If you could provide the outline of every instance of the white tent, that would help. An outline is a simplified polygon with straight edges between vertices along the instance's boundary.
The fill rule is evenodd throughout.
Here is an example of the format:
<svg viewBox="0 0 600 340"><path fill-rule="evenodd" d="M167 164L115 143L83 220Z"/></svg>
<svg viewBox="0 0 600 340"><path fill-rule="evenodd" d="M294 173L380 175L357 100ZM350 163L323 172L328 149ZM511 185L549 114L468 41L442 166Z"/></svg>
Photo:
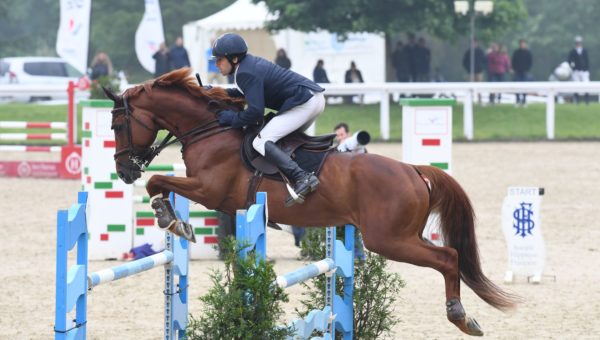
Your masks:
<svg viewBox="0 0 600 340"><path fill-rule="evenodd" d="M265 22L276 17L271 14L264 3L253 4L250 0L239 0L228 7L206 18L186 24L183 28L184 44L190 56L190 60L194 71L200 73L203 79L207 79L207 51L213 39L226 32L234 32L240 34L248 43L250 53L272 61L275 57L276 49L284 48L292 63L292 70L312 79L312 71L318 59L324 60L325 68L332 83L343 83L345 72L353 60L362 72L365 82L385 82L385 44L383 36L374 34L360 33L349 34L348 39L342 42L337 39L337 35L324 31L305 33L289 29L283 30L273 35L264 29Z"/></svg>

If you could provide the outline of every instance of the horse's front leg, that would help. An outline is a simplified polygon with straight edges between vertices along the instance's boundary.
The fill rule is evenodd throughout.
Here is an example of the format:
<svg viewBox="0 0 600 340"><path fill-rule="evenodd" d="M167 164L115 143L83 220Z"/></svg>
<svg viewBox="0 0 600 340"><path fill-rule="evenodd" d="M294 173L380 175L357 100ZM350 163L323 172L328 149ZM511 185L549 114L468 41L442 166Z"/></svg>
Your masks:
<svg viewBox="0 0 600 340"><path fill-rule="evenodd" d="M151 199L151 206L154 210L157 221L160 228L171 232L195 243L196 241L192 226L178 218L169 199L169 193L172 192L188 198L192 196L192 189L195 184L195 179L169 176L155 175L150 178L147 184L146 189Z"/></svg>

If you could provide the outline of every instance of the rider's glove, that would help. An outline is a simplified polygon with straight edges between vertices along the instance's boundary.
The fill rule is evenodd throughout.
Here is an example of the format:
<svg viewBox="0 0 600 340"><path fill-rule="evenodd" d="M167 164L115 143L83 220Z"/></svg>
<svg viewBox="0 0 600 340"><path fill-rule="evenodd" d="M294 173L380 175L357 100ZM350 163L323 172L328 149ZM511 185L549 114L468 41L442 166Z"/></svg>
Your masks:
<svg viewBox="0 0 600 340"><path fill-rule="evenodd" d="M236 113L232 111L226 110L222 110L218 115L219 124L222 125L231 125L235 116Z"/></svg>

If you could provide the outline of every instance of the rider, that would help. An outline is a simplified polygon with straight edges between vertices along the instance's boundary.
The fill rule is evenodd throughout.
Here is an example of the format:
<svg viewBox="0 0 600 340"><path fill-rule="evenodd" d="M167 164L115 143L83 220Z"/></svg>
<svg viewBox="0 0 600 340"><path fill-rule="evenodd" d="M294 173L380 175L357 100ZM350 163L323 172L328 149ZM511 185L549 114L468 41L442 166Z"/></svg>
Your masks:
<svg viewBox="0 0 600 340"><path fill-rule="evenodd" d="M324 89L312 81L292 71L280 67L264 59L247 53L248 49L247 44L241 36L231 33L225 33L214 41L212 52L218 68L223 75L233 75L236 88L226 89L230 96L237 97L244 96L248 107L240 112L228 110L221 111L218 116L220 125L230 125L236 129L248 125L261 126L266 108L277 110L278 114L265 125L252 143L253 147L271 163L277 167L295 185L293 189L297 196L290 192L293 199L288 205L302 202L305 195L316 190L319 180L315 175L304 170L288 155L276 145L276 141L297 130L303 131L309 127L323 111L325 106Z"/></svg>

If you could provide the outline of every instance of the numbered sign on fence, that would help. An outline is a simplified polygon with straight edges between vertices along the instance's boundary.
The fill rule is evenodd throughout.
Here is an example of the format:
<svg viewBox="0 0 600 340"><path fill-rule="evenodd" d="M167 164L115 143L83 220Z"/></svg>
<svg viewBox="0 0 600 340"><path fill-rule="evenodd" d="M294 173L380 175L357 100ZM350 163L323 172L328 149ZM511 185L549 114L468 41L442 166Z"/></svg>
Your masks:
<svg viewBox="0 0 600 340"><path fill-rule="evenodd" d="M527 277L529 282L538 283L540 282L543 270L545 258L545 252L541 221L541 195L543 195L543 189L536 187L509 187L502 208L502 227L507 242L508 250L508 268L505 277L505 282L512 282L515 275L522 275Z"/></svg>

